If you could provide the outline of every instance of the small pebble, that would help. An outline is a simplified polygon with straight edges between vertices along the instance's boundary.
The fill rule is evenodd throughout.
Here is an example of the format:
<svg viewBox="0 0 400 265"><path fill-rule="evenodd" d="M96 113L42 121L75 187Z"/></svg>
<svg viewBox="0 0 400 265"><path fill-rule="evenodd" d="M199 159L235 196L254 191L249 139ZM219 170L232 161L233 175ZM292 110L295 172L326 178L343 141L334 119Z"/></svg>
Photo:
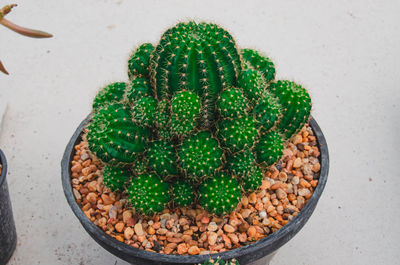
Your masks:
<svg viewBox="0 0 400 265"><path fill-rule="evenodd" d="M134 232L135 230L136 235L140 236L144 235L143 228L141 223L137 223L134 227Z"/></svg>

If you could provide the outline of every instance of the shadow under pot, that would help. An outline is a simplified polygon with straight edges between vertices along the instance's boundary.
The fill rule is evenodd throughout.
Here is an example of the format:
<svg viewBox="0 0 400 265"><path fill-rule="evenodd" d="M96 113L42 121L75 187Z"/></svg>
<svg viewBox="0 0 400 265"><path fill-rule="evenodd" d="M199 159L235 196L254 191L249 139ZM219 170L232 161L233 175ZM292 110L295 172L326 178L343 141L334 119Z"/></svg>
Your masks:
<svg viewBox="0 0 400 265"><path fill-rule="evenodd" d="M0 163L1 167L0 180L0 264L2 265L7 263L11 257L16 247L17 239L16 229L14 220L13 215L11 202L10 200L7 182L7 162L4 154L0 148Z"/></svg>

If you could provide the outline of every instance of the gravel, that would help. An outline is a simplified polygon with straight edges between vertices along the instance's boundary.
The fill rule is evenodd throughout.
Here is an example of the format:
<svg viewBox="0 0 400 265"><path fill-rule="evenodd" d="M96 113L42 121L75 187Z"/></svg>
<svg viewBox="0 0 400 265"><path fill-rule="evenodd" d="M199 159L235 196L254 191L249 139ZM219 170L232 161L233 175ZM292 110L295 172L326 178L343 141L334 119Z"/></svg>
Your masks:
<svg viewBox="0 0 400 265"><path fill-rule="evenodd" d="M192 207L166 209L161 213L150 217L146 217L136 214L130 204L126 193L113 193L103 184L102 175L103 164L89 151L87 142L83 141L75 147L76 152L71 165L73 193L77 202L86 216L106 233L120 241L137 248L167 254L192 255L218 253L250 244L271 234L290 222L301 210L311 197L318 182L320 167L319 157L320 153L316 144L316 139L310 127L306 125L299 134L292 138L284 150L282 159L268 169L265 173L261 187L256 192L243 196L236 210L225 216L213 216L196 205Z"/></svg>

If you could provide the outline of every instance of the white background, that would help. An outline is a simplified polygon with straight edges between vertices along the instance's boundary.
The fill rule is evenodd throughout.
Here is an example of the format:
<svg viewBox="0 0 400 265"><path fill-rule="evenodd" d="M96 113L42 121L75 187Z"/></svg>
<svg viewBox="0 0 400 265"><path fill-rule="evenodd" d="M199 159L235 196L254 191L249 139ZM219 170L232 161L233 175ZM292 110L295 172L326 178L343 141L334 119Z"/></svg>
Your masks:
<svg viewBox="0 0 400 265"><path fill-rule="evenodd" d="M54 39L39 40L24 38L0 26L0 58L10 72L10 76L0 75L0 104L8 104L0 135L0 145L7 155L9 166L8 179L19 238L17 250L10 263L14 265L27 264L126 264L101 248L86 233L70 210L62 191L60 172L60 162L65 146L76 127L90 110L91 101L98 89L109 82L127 80L126 65L130 51L143 41L157 43L162 32L177 22L191 18L219 23L234 35L239 46L256 48L271 56L277 67L277 77L296 80L309 89L313 100L313 114L323 130L328 142L331 159L329 179L323 195L311 219L296 237L281 248L271 265L397 264L400 259L399 245L400 233L399 165L400 113L400 56L400 1L341 0L285 1L166 1L91 0L21 1L18 6L7 18L15 23L45 30L54 34ZM9 2L1 0L0 7Z"/></svg>

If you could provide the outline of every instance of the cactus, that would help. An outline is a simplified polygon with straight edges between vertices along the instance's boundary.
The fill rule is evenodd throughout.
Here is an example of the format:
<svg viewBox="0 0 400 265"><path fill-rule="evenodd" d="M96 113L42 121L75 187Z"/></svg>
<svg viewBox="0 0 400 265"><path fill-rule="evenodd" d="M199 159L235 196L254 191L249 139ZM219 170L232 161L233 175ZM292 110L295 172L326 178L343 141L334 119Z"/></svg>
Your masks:
<svg viewBox="0 0 400 265"><path fill-rule="evenodd" d="M93 118L89 125L86 138L91 152L106 164L103 176L105 184L115 191L124 189L124 180L134 176L128 189L131 202L138 212L149 214L162 211L172 199L174 205L182 207L191 205L197 198L202 207L214 214L221 215L233 210L239 202L242 193L255 191L261 184L265 169L282 157L283 142L299 131L309 118L311 109L311 100L306 90L294 82L282 80L275 81L275 67L271 60L255 50L245 49L238 51L233 38L227 31L214 24L189 22L179 23L165 32L157 46L147 43L140 46L129 58L128 67L129 83L113 83L102 89L93 101ZM170 188L166 181L178 179Z"/></svg>
<svg viewBox="0 0 400 265"><path fill-rule="evenodd" d="M240 89L236 88L228 88L221 92L217 100L216 107L222 117L227 118L235 118L239 116L245 115L248 108L248 101Z"/></svg>
<svg viewBox="0 0 400 265"><path fill-rule="evenodd" d="M226 262L220 259L221 258L214 259L210 258L210 259L206 261L202 264L198 264L201 265L239 265L238 261L235 259L229 260L231 261L226 261Z"/></svg>
<svg viewBox="0 0 400 265"><path fill-rule="evenodd" d="M175 134L180 135L185 135L194 129L197 123L197 119L200 113L201 109L201 101L197 95L189 91L181 91L176 94L172 99L171 108L172 115L171 120L171 129Z"/></svg>
<svg viewBox="0 0 400 265"><path fill-rule="evenodd" d="M141 98L146 96L150 96L151 92L150 85L148 79L142 78L136 77L138 78L134 78L131 82L131 86L127 89L126 94L129 101L129 102L133 103Z"/></svg>
<svg viewBox="0 0 400 265"><path fill-rule="evenodd" d="M270 93L266 92L258 101L254 107L253 111L253 115L255 119L256 123L261 129L261 133L267 132L277 124L282 116L281 107L276 98L271 95Z"/></svg>
<svg viewBox="0 0 400 265"><path fill-rule="evenodd" d="M246 69L248 70L243 70L240 76L239 81L239 86L243 91L243 92L252 105L254 105L257 101L263 94L265 90L266 84L260 72L256 70L252 69Z"/></svg>
<svg viewBox="0 0 400 265"><path fill-rule="evenodd" d="M132 114L135 121L144 126L151 127L153 124L157 107L157 103L155 99L151 97L142 97L135 103L132 109Z"/></svg>
<svg viewBox="0 0 400 265"><path fill-rule="evenodd" d="M199 201L200 205L208 211L213 213L217 215L222 215L234 210L241 199L241 195L240 186L234 177L227 174L223 172L221 172L208 179L202 182L199 187Z"/></svg>
<svg viewBox="0 0 400 265"><path fill-rule="evenodd" d="M148 163L147 158L141 155L142 156L138 156L138 158L134 162L132 166L132 172L133 172L135 176L146 173L148 169Z"/></svg>
<svg viewBox="0 0 400 265"><path fill-rule="evenodd" d="M288 139L297 134L309 119L311 111L312 106L310 97L306 89L299 85L294 82L285 80L280 80L270 85L269 89L277 98L282 107L283 116L277 126L278 128L283 134L286 139Z"/></svg>
<svg viewBox="0 0 400 265"><path fill-rule="evenodd" d="M147 150L147 156L150 168L152 168L158 175L163 176L170 176L177 175L178 171L177 172L176 157L176 153L173 145L167 142L162 140L158 140L151 143Z"/></svg>
<svg viewBox="0 0 400 265"><path fill-rule="evenodd" d="M261 73L264 78L265 82L269 83L270 82L275 79L275 68L273 62L267 57L260 55L257 51L250 49L243 49L241 50L243 61L244 59L245 64L244 64L246 69L251 68L257 70Z"/></svg>
<svg viewBox="0 0 400 265"><path fill-rule="evenodd" d="M256 130L254 119L248 116L243 116L235 119L231 119L227 118L220 121L217 126L218 130L217 134L223 146L230 150L232 152L236 152L241 150L247 147L248 148L252 147L258 135L257 128Z"/></svg>
<svg viewBox="0 0 400 265"><path fill-rule="evenodd" d="M117 82L108 85L101 89L97 94L93 101L92 107L94 112L96 112L100 109L112 103L114 103L118 102L122 100L125 93L126 87L127 89L127 84L123 82Z"/></svg>
<svg viewBox="0 0 400 265"><path fill-rule="evenodd" d="M241 179L241 183L243 188L246 192L252 192L256 190L262 184L263 174L261 170L257 167L254 167L247 172L245 173Z"/></svg>
<svg viewBox="0 0 400 265"><path fill-rule="evenodd" d="M130 179L131 175L130 170L125 167L115 167L110 165L106 165L104 168L103 175L103 181L106 186L112 190L110 191L122 191L124 186L126 182Z"/></svg>
<svg viewBox="0 0 400 265"><path fill-rule="evenodd" d="M194 197L194 191L190 183L186 181L182 180L177 180L173 185L172 195L174 203L178 206L181 207L189 206L189 205L193 204L195 198Z"/></svg>
<svg viewBox="0 0 400 265"><path fill-rule="evenodd" d="M146 141L150 136L150 132L146 129L134 123L128 107L122 104L115 103L101 109L94 116L88 127L87 139L91 152L93 153L104 162L116 165L120 163L132 163L135 159L138 153L143 152L146 146Z"/></svg>
<svg viewBox="0 0 400 265"><path fill-rule="evenodd" d="M255 157L253 153L250 149L246 149L242 151L228 157L227 162L227 168L229 172L233 175L241 177L243 176L254 167L255 163Z"/></svg>
<svg viewBox="0 0 400 265"><path fill-rule="evenodd" d="M157 176L152 174L143 174L132 179L129 188L128 187L129 198L135 210L146 215L157 213L163 211L166 207L170 200L169 184Z"/></svg>
<svg viewBox="0 0 400 265"><path fill-rule="evenodd" d="M256 159L258 163L263 164L267 166L271 166L273 164L282 156L283 152L283 140L280 134L276 131L271 131L271 132L264 134L256 145L255 147Z"/></svg>
<svg viewBox="0 0 400 265"><path fill-rule="evenodd" d="M129 60L128 63L128 73L129 79L133 80L136 77L145 77L149 76L150 57L154 49L154 46L150 43L144 43L136 49L136 51L131 55Z"/></svg>
<svg viewBox="0 0 400 265"><path fill-rule="evenodd" d="M182 167L189 178L196 179L202 179L212 175L216 170L222 166L222 158L223 152L220 147L216 139L212 137L210 133L206 131L203 131L196 134L190 136L183 141L178 152L178 156Z"/></svg>
<svg viewBox="0 0 400 265"><path fill-rule="evenodd" d="M170 98L177 92L183 90L188 90L193 92L199 96L202 100L203 110L202 116L205 127L209 126L215 118L215 102L219 93L223 88L228 87L235 86L241 70L241 62L239 53L235 46L235 42L229 33L217 25L213 24L189 22L190 23L180 23L166 31L163 35L158 46L154 49L151 65L151 73L155 94L158 99Z"/></svg>

